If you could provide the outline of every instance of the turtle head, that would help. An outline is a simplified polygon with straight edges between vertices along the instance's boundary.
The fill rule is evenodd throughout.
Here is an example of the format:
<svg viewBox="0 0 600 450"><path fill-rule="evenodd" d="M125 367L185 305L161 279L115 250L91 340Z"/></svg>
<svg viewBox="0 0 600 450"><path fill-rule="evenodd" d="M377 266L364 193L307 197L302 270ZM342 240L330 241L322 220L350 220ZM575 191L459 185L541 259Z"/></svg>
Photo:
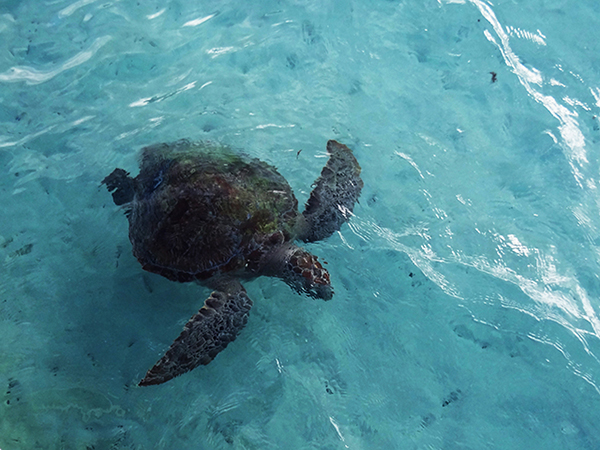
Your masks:
<svg viewBox="0 0 600 450"><path fill-rule="evenodd" d="M324 300L328 300L332 299L333 295L333 289L329 281L325 284L315 283L310 287L308 292L310 296L317 298L323 299Z"/></svg>
<svg viewBox="0 0 600 450"><path fill-rule="evenodd" d="M264 268L264 274L278 277L282 279L291 287L298 292L307 294L311 297L326 300L330 300L333 295L333 289L331 285L329 272L322 265L317 256L313 255L302 248L292 244L289 244L281 246L270 255L268 262Z"/></svg>

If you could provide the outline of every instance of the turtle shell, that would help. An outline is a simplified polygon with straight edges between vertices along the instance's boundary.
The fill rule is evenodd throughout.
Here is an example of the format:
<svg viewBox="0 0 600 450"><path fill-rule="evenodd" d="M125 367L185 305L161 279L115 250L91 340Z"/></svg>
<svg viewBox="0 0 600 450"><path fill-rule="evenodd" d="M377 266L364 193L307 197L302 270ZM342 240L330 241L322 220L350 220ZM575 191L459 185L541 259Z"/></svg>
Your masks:
<svg viewBox="0 0 600 450"><path fill-rule="evenodd" d="M219 273L237 270L247 266L253 255L260 253L264 246L287 241L293 237L297 218L297 201L287 181L269 164L237 154L226 147L214 144L181 141L171 144L161 144L143 148L139 174L135 179L135 196L128 214L133 252L145 269L177 281L203 280Z"/></svg>

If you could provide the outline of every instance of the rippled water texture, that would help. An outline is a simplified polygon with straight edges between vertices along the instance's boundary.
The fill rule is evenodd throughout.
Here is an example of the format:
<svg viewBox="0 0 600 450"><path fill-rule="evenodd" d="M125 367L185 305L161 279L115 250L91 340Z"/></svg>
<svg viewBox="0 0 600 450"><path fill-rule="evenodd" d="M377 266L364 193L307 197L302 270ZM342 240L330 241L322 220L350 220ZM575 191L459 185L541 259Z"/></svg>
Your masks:
<svg viewBox="0 0 600 450"><path fill-rule="evenodd" d="M600 194L600 31L597 0L532 0L528 2L465 0L375 1L66 1L0 1L0 377L0 449L542 449L600 449ZM143 271L132 255L124 216L99 182L117 166L136 172L136 155L143 146L183 138L223 142L279 167L303 205L323 164L326 140L334 138L352 147L363 168L364 190L351 222L326 241L307 246L329 263L336 294L330 303L299 296L276 279L262 278L244 284L255 304L248 324L238 339L212 363L158 387L140 388L134 385L163 352L210 292L202 287L175 283Z"/></svg>

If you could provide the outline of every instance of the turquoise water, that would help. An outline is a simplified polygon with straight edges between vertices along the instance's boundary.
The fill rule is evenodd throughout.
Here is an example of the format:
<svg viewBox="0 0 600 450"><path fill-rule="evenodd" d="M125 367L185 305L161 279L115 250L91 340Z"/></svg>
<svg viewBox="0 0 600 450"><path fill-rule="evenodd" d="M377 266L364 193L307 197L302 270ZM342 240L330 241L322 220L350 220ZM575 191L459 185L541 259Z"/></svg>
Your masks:
<svg viewBox="0 0 600 450"><path fill-rule="evenodd" d="M71 1L0 0L0 402L0 449L596 449L600 447L600 126L600 4L595 0L532 0L528 2L468 0L377 1ZM145 145L184 138L218 140L277 166L304 204L324 162L326 140L334 138L350 146L362 165L365 187L351 222L327 240L306 246L328 262L336 294L330 303L299 296L278 280L263 277L244 284L255 304L247 326L237 340L211 363L158 387L140 388L134 385L165 350L210 292L203 287L175 283L143 271L132 255L125 217L99 182L117 166L135 172L137 151Z"/></svg>

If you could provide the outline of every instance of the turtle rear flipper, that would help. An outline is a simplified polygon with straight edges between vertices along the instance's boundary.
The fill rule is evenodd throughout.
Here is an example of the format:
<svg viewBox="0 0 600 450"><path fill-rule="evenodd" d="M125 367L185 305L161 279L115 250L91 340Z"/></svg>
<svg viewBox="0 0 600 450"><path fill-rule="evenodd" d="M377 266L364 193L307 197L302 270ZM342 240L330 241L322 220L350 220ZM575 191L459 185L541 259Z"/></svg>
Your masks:
<svg viewBox="0 0 600 450"><path fill-rule="evenodd" d="M139 386L144 386L160 384L189 371L200 365L205 365L211 362L217 354L226 348L228 344L234 340L242 328L246 325L249 311L253 304L239 282L233 280L221 289L212 292L202 308L187 322L181 334L172 344L165 354L147 373L143 379L139 382Z"/></svg>
<svg viewBox="0 0 600 450"><path fill-rule="evenodd" d="M129 173L122 169L118 168L102 180L102 184L106 185L109 192L112 192L112 196L115 204L119 206L124 204L129 203L133 200L135 193L135 180L129 176Z"/></svg>
<svg viewBox="0 0 600 450"><path fill-rule="evenodd" d="M348 147L333 140L327 142L327 152L330 158L315 183L315 187L311 193L310 197L305 206L304 216L307 222L307 230L299 236L306 242L312 242L324 239L340 229L341 225L348 220L364 184L360 176L361 169L356 159Z"/></svg>

